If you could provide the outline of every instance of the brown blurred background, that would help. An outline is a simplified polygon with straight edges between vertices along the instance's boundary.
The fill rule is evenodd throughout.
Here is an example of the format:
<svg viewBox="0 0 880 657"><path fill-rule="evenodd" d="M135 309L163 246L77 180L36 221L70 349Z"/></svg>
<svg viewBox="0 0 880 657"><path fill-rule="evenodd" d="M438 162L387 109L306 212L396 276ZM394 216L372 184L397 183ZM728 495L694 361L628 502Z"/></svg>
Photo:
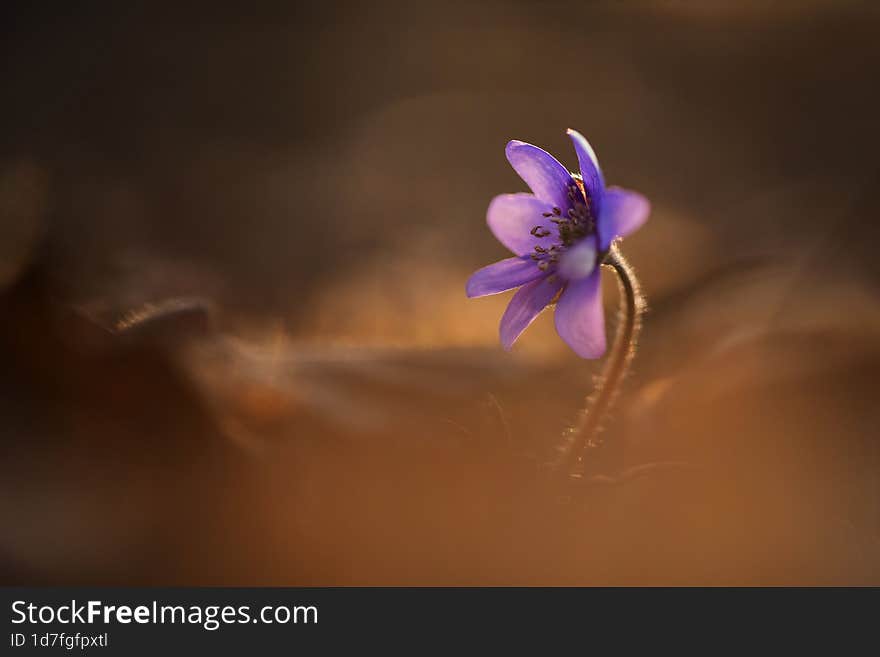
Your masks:
<svg viewBox="0 0 880 657"><path fill-rule="evenodd" d="M871 2L479 2L218 4L197 10L138 2L47 8L7 1L0 10L4 129L0 138L0 501L0 573L5 583L297 584L880 584L880 461L878 395L880 320L878 240L880 14ZM543 315L508 355L497 345L497 323L509 295L468 301L462 292L469 272L505 255L483 222L492 195L525 189L502 156L506 140L517 138L543 146L574 168L568 126L590 138L610 182L643 191L654 203L650 223L622 246L642 278L651 305L635 367L604 434L608 448L589 467L600 479L562 501L540 468L590 389L598 364L575 359ZM606 301L610 323L617 296L609 274Z"/></svg>

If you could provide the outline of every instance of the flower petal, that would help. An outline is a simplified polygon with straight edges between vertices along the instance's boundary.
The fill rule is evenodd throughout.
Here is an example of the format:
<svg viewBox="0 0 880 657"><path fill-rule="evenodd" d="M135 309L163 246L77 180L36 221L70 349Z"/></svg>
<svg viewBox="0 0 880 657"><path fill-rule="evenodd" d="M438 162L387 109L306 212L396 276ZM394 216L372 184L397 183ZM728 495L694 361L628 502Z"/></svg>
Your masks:
<svg viewBox="0 0 880 657"><path fill-rule="evenodd" d="M639 193L619 188L611 187L605 193L603 209L598 216L597 227L600 250L605 251L616 237L626 237L644 224L647 219L651 209L649 201Z"/></svg>
<svg viewBox="0 0 880 657"><path fill-rule="evenodd" d="M582 358L594 359L602 356L606 349L606 341L602 298L600 269L598 268L589 277L569 283L557 303L554 320L557 331L564 341Z"/></svg>
<svg viewBox="0 0 880 657"><path fill-rule="evenodd" d="M495 294L509 290L534 280L545 275L531 259L527 259L515 257L506 259L487 266L474 273L466 283L466 295L471 298Z"/></svg>
<svg viewBox="0 0 880 657"><path fill-rule="evenodd" d="M487 222L492 232L501 243L517 255L523 255L533 252L535 245L550 246L558 234L558 227L542 214L552 211L551 205L530 194L521 193L496 196L490 204L487 213ZM537 237L530 232L538 225L551 233L545 237Z"/></svg>
<svg viewBox="0 0 880 657"><path fill-rule="evenodd" d="M535 196L544 201L563 210L571 206L568 194L570 187L574 182L568 170L554 157L539 147L516 140L508 142L506 149L506 156L512 167L531 189Z"/></svg>
<svg viewBox="0 0 880 657"><path fill-rule="evenodd" d="M550 281L545 277L525 285L513 296L501 320L499 330L502 346L509 351L516 340L528 326L553 299L563 284L558 280Z"/></svg>
<svg viewBox="0 0 880 657"><path fill-rule="evenodd" d="M604 179L595 154L588 141L577 131L570 128L567 132L572 140L579 162L579 166L585 189L590 200L593 216L598 216L601 212L604 199L605 186Z"/></svg>

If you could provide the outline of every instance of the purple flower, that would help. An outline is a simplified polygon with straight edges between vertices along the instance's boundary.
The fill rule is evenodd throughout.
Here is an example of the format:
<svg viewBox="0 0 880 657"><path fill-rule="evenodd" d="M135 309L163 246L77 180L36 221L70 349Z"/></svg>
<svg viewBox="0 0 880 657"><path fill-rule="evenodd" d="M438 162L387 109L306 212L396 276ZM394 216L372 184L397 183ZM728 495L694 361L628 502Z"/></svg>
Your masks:
<svg viewBox="0 0 880 657"><path fill-rule="evenodd" d="M568 130L579 161L580 176L572 174L549 153L533 145L514 140L507 144L506 155L510 164L531 189L532 193L503 194L494 198L487 211L487 222L495 237L517 256L494 263L474 273L467 282L466 291L470 298L495 294L519 287L500 321L500 336L503 347L509 350L518 337L546 306L556 301L555 326L562 339L582 358L600 358L606 350L606 342L600 280L600 266L615 238L627 236L645 223L651 206L645 197L635 192L613 187L607 189L595 155L586 139L575 130Z"/></svg>

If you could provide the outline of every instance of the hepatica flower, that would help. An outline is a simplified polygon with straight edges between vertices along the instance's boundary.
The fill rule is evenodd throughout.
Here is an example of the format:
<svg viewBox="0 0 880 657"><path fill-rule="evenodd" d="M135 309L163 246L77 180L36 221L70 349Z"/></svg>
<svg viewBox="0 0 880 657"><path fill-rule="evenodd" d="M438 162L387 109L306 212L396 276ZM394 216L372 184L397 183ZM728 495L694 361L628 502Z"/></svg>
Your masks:
<svg viewBox="0 0 880 657"><path fill-rule="evenodd" d="M515 255L488 266L472 274L465 288L469 297L480 297L519 288L511 300L500 322L500 339L507 350L544 308L555 302L555 327L562 339L582 358L600 358L607 350L601 290L600 265L608 260L614 239L628 236L645 222L651 206L642 194L614 187L607 187L592 147L580 133L569 129L579 163L580 175L572 174L556 159L541 148L516 140L509 142L506 148L507 160L533 192L500 195L494 198L488 208L487 223L494 236Z"/></svg>

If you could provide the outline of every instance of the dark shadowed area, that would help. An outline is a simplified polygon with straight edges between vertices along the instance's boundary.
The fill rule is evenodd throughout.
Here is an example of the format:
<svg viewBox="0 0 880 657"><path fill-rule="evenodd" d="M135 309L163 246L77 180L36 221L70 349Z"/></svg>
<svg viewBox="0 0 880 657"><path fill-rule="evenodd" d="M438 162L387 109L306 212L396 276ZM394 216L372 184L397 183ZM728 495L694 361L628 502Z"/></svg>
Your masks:
<svg viewBox="0 0 880 657"><path fill-rule="evenodd" d="M3 93L0 162L0 573L3 584L880 584L880 258L880 126L880 12L871 2L434 1L415 3L225 3L196 10L154 3L4 3L0 11ZM498 346L497 324L510 294L468 301L463 287L471 271L507 255L484 224L492 196L526 189L503 158L512 137L545 147L573 170L577 163L565 129L580 129L594 145L609 183L642 191L654 204L650 221L621 246L638 271L650 303L635 366L577 485L560 487L545 467L602 365L576 358L554 332L551 311L541 316L509 354ZM609 273L604 291L609 333L613 331L617 293Z"/></svg>

